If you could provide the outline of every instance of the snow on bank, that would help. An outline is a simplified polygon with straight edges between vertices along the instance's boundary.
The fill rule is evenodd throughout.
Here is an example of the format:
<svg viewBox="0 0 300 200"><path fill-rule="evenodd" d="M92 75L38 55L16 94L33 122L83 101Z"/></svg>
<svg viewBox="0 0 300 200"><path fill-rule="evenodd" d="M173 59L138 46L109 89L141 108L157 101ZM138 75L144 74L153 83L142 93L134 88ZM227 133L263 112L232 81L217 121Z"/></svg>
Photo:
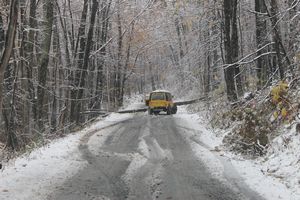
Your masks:
<svg viewBox="0 0 300 200"><path fill-rule="evenodd" d="M124 106L119 110L126 110L137 109L146 107L145 102L144 95L134 95L136 96L126 97L125 96L124 102Z"/></svg>
<svg viewBox="0 0 300 200"><path fill-rule="evenodd" d="M73 175L88 163L80 157L80 153L77 147L79 144L80 139L84 132L81 132L56 141L45 147L33 151L30 155L19 158L5 168L0 174L0 199L25 200L23 199L41 200L47 193L53 189L54 185L59 185L63 183L64 179Z"/></svg>
<svg viewBox="0 0 300 200"><path fill-rule="evenodd" d="M196 156L202 160L210 171L212 175L219 179L223 179L223 175L224 169L220 160L215 157L209 150L213 148L221 143L221 138L211 138L211 132L202 126L201 127L200 123L196 120L200 118L195 114L189 114L185 111L184 107L179 107L177 115L174 115L177 125L181 130L185 139L191 144L191 147Z"/></svg>
<svg viewBox="0 0 300 200"><path fill-rule="evenodd" d="M245 177L247 184L260 193L268 199L273 200L281 199L288 200L300 200L300 164L299 162L300 158L299 154L300 150L300 138L297 134L296 136L293 128L290 132L284 133L276 138L271 143L272 147L268 149L267 155L261 158L254 160L245 160L229 153L226 153L229 158L233 159L232 162L242 176ZM290 138L290 143L286 145L282 142L283 138Z"/></svg>
<svg viewBox="0 0 300 200"><path fill-rule="evenodd" d="M81 154L78 148L82 137L86 134L130 118L133 114L115 114L113 113L103 120L99 120L95 123L81 131L71 134L67 137L56 140L44 147L35 150L29 154L10 162L0 173L0 200L22 200L26 199L35 200L42 200L57 187L63 184L66 179L74 175L88 164L86 160L82 159Z"/></svg>
<svg viewBox="0 0 300 200"><path fill-rule="evenodd" d="M289 130L284 130L284 133L273 140L267 154L265 158L260 161L262 165L262 171L269 176L273 177L278 180L285 184L289 190L293 192L297 199L300 199L300 135L296 133L296 127L295 125Z"/></svg>
<svg viewBox="0 0 300 200"><path fill-rule="evenodd" d="M300 200L300 154L300 136L296 134L294 126L290 132L288 132L274 139L272 145L267 155L261 159L251 160L246 160L237 155L233 155L232 153L221 150L218 146L222 144L222 140L225 134L215 134L212 130L208 130L204 123L203 116L201 117L196 114L188 114L184 108L181 109L176 117L182 121L180 126L187 127L192 127L194 134L189 136L193 141L197 141L199 143L203 143L209 149L231 162L245 182L252 190L256 191L261 195L268 200ZM215 164L217 166L221 164L215 160L217 158L209 157L209 152L205 152L205 148L201 148L199 144L192 142L192 148L199 153L197 154L206 161L208 166ZM221 167L214 166L212 171L220 169L220 174L214 174L220 177L224 169Z"/></svg>

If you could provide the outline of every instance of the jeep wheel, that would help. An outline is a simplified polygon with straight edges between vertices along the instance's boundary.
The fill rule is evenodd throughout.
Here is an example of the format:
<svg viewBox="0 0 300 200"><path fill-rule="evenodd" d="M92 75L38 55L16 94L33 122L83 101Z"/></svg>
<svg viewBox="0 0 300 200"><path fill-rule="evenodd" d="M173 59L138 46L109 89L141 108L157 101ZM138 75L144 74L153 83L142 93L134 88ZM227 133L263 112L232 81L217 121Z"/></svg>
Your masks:
<svg viewBox="0 0 300 200"><path fill-rule="evenodd" d="M173 114L172 111L172 110L169 106L167 109L167 115L169 115Z"/></svg>
<svg viewBox="0 0 300 200"><path fill-rule="evenodd" d="M175 106L177 105L173 106L172 110L172 114L176 114L177 112L177 106Z"/></svg>

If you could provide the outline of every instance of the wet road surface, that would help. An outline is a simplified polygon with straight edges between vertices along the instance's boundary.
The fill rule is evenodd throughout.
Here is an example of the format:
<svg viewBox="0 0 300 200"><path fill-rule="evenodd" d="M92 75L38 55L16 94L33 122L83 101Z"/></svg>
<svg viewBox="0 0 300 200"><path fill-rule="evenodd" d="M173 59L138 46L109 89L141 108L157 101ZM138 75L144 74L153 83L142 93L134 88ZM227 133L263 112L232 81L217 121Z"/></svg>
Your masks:
<svg viewBox="0 0 300 200"><path fill-rule="evenodd" d="M166 115L150 116L140 114L117 125L95 133L89 140L95 140L92 147L89 146L88 140L79 146L83 158L88 161L88 165L75 176L66 181L62 187L58 187L56 191L48 197L48 199L63 200L174 200L257 200L263 199L248 188L236 173L230 164L224 162L224 166L225 171L221 179L213 175L203 160L195 155L188 138L185 133L192 130L187 130L180 124L184 124L179 117ZM99 146L97 146L97 138L99 138Z"/></svg>

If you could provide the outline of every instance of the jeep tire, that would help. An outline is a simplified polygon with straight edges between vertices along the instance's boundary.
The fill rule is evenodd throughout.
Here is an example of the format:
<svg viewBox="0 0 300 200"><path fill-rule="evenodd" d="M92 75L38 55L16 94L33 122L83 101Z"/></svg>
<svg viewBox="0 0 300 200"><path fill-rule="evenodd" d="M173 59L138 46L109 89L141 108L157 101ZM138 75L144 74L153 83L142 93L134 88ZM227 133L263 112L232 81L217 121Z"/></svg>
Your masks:
<svg viewBox="0 0 300 200"><path fill-rule="evenodd" d="M169 115L174 114L172 112L172 108L170 107L168 107L167 110L167 115Z"/></svg>

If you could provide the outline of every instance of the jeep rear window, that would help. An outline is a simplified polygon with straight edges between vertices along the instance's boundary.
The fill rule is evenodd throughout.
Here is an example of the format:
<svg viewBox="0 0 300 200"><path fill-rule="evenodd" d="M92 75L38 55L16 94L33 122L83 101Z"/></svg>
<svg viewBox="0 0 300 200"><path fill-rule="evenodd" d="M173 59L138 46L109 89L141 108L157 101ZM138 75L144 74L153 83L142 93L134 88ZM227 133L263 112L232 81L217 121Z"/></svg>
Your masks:
<svg viewBox="0 0 300 200"><path fill-rule="evenodd" d="M155 93L152 93L151 96L151 100L165 100L165 93L159 92Z"/></svg>

